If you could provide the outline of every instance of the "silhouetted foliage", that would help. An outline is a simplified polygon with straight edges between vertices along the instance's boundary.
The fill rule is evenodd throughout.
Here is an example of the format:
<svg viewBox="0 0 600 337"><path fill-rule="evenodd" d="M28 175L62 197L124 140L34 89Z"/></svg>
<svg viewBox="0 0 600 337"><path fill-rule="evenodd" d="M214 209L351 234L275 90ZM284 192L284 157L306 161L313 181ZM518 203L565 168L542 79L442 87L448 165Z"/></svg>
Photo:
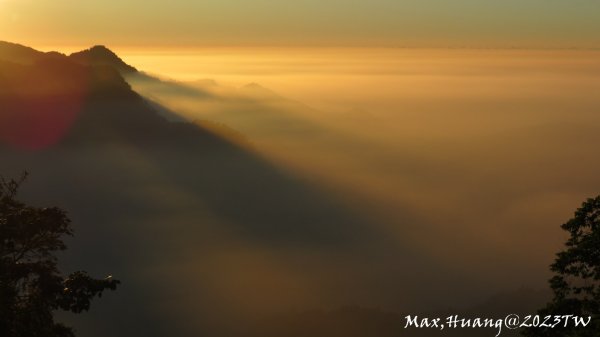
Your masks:
<svg viewBox="0 0 600 337"><path fill-rule="evenodd" d="M575 213L574 217L561 227L570 234L565 250L558 253L555 261L551 266L551 270L556 274L549 281L555 297L545 308L540 311L541 315L575 315L587 317L591 316L592 320L589 326L576 328L571 321L566 328L560 325L553 328L532 328L525 331L525 336L552 336L571 337L576 336L595 337L600 336L600 196L588 199Z"/></svg>
<svg viewBox="0 0 600 337"><path fill-rule="evenodd" d="M56 252L66 250L63 236L72 236L71 222L64 211L58 208L38 208L29 206L16 199L19 186L26 177L25 173L20 180L6 180L0 176L0 337L50 337L75 336L72 329L54 321L53 311L62 310L78 313L89 310L91 300L96 296L100 296L105 289L115 290L119 282L110 277L100 280L91 278L86 272L80 271L64 276L58 271Z"/></svg>

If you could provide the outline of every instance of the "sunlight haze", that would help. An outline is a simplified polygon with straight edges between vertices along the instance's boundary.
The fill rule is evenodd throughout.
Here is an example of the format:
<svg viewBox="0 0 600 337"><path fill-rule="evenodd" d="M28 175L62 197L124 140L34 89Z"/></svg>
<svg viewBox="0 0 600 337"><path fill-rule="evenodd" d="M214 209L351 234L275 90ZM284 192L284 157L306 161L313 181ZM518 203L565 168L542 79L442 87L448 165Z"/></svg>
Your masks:
<svg viewBox="0 0 600 337"><path fill-rule="evenodd" d="M116 46L376 46L413 47L475 47L598 48L600 25L597 14L600 10L600 3L596 1L530 0L488 1L464 0L449 1L443 0L361 0L351 1L331 0L323 1L309 0L296 2L255 0L214 0L200 1L174 0L167 3L160 1L123 1L109 0L100 2L61 0L5 0L0 2L0 38L30 45L90 45L100 43Z"/></svg>

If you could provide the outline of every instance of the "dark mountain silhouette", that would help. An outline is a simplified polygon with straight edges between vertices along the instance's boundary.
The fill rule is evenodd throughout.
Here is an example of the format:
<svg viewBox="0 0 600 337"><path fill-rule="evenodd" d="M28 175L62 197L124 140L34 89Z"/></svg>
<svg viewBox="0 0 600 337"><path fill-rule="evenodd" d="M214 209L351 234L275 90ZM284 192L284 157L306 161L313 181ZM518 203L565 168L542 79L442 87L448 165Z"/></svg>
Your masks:
<svg viewBox="0 0 600 337"><path fill-rule="evenodd" d="M251 83L244 86L232 96L212 92L210 89L222 89L214 80L205 80L188 83L162 79L147 73L139 71L132 66L127 64L113 52L104 46L95 46L89 49L71 54L69 58L83 65L94 66L110 66L115 69L141 94L148 99L150 104L164 117L171 121L179 121L186 120L190 122L209 119L226 124L242 132L252 132L258 130L265 133L278 133L286 135L308 132L323 135L325 131L321 129L316 125L300 118L298 113L310 111L314 113L313 109L303 104L282 97L274 92L255 83ZM207 110L205 114L199 113L196 104L201 105L206 102L219 105L218 114ZM165 101L177 101L176 109L180 114L169 113L163 103ZM245 116L243 125L237 125L236 121L241 116ZM264 128L266 124L268 131Z"/></svg>
<svg viewBox="0 0 600 337"><path fill-rule="evenodd" d="M133 91L122 75L123 71L134 71L119 62L119 58L105 48L97 47L69 57L42 53L35 62L23 61L10 52L10 60L0 62L0 171L5 175L15 175L22 170L29 170L32 178L23 190L29 201L45 204L50 201L69 210L78 228L78 236L65 260L68 265L91 265L90 273L113 273L123 280L123 294L103 302L88 316L74 323L84 335L145 336L193 336L214 330L210 319L194 321L189 329L172 321L156 319L152 313L177 309L203 315L228 315L231 308L213 308L203 303L203 295L215 292L195 282L175 287L171 282L189 282L200 269L213 267L214 252L204 247L235 247L239 241L250 247L255 245L279 251L280 258L295 251L310 250L312 255L330 256L332 266L343 255L354 261L370 249L365 248L378 237L377 226L306 180L284 171L255 153L221 136L226 128L207 123L172 122L160 115L170 110L157 111L157 106ZM181 279L139 278L140 273L150 273L165 267L171 274L181 273ZM320 269L324 259L316 259L317 263L308 261L293 265L301 274ZM288 288L269 285L269 296L289 297ZM165 293L172 298L168 303L189 302L190 308L171 307L156 297ZM198 268L178 269L181 262L190 259L198 263ZM244 262L237 265L218 265L217 271L244 268ZM324 279L343 278L332 269ZM183 294L174 289L188 289Z"/></svg>
<svg viewBox="0 0 600 337"><path fill-rule="evenodd" d="M281 203L290 203L277 211L290 207L293 214L298 204L312 204L326 213L327 202L301 201L307 191L292 179L277 170L265 161L193 123L167 121L143 98L134 91L115 69L106 65L84 65L70 61L71 57L58 59L50 58L39 60L35 65L12 67L0 70L6 74L1 80L0 104L4 107L2 133L10 145L18 148L39 149L52 146L63 148L78 148L90 146L123 145L136 146L149 158L155 159L165 173L172 174L174 179L185 185L203 190L214 184L208 181L203 186L201 174L206 168L204 161L209 159L208 153L217 153L221 156L230 156L232 160L240 160L239 166L230 167L232 171L222 170L220 174L231 174L230 182L238 181L242 185L233 185L238 199L249 199L231 212L226 210L235 200L211 199L217 195L224 194L226 188L214 186L214 191L205 191L204 197L208 197L220 211L234 215L236 221L247 221L257 215L254 226L266 226L263 234L269 235L282 230L280 223L272 228L269 221L260 221L260 214L271 214L263 206L271 209ZM270 202L260 205L260 199L251 195L265 183L275 183L279 187L270 191L279 195ZM290 238L301 238L297 234L309 228L304 226L295 227L290 223L303 222L303 214L291 219L286 219L287 228L280 233ZM317 237L327 232L313 221L305 223L314 229L310 231ZM52 128L41 136L39 130L50 124ZM284 185L295 190L279 190ZM162 161L163 156L172 157L170 161ZM347 217L347 223L357 222ZM242 176L236 171L245 171ZM249 180L243 182L245 175ZM324 219L314 218L320 222Z"/></svg>
<svg viewBox="0 0 600 337"><path fill-rule="evenodd" d="M52 55L40 58L30 65L15 65L10 63L0 64L0 70L3 75L0 79L0 102L3 108L2 114L3 122L0 127L2 140L16 147L36 148L53 145L65 137L75 121L84 115L83 111L90 103L105 99L120 100L133 99L138 97L115 69L108 66L86 66L70 61L66 56L60 57Z"/></svg>
<svg viewBox="0 0 600 337"><path fill-rule="evenodd" d="M105 46L98 45L89 49L71 54L69 58L84 65L101 66L111 66L123 74L137 72L137 69L127 64L113 52Z"/></svg>
<svg viewBox="0 0 600 337"><path fill-rule="evenodd" d="M17 63L27 63L31 64L39 59L44 56L44 53L36 50L32 48L24 46L19 44L2 41L0 41L0 60L10 61Z"/></svg>
<svg viewBox="0 0 600 337"><path fill-rule="evenodd" d="M137 72L137 69L127 64L119 57L107 47L98 45L82 51L70 54L68 58L76 63L87 66L109 66L123 74ZM14 43L4 41L0 41L0 60L23 64L33 64L37 62L47 60L52 58L57 59L63 59L67 58L64 54L53 51L47 52L42 52L29 47Z"/></svg>

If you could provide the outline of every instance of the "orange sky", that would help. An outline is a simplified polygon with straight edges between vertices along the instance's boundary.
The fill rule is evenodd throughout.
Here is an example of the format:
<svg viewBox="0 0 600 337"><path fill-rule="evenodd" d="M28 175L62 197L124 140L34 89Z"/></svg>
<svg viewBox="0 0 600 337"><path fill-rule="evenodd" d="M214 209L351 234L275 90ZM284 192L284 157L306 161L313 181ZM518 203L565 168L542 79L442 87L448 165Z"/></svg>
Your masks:
<svg viewBox="0 0 600 337"><path fill-rule="evenodd" d="M0 0L0 39L38 46L51 46L107 44L113 46L321 46L338 46L491 47L600 48L600 19L600 3L596 1L522 0L490 1L462 0L356 0L351 2L339 0L307 0L298 2L257 0L214 0L198 1L174 0L170 2L133 0L129 1L15 0Z"/></svg>

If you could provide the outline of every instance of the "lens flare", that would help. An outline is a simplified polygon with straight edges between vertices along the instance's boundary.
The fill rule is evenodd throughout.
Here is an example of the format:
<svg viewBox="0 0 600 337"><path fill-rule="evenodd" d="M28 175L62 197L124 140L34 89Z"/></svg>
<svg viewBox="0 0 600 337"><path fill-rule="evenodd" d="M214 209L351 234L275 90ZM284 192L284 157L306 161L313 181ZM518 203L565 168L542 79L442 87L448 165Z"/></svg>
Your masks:
<svg viewBox="0 0 600 337"><path fill-rule="evenodd" d="M83 107L89 85L89 72L86 68L71 65L61 62L45 62L31 67L13 67L0 78L0 141L6 145L17 149L34 150L46 149L60 142L67 134Z"/></svg>

